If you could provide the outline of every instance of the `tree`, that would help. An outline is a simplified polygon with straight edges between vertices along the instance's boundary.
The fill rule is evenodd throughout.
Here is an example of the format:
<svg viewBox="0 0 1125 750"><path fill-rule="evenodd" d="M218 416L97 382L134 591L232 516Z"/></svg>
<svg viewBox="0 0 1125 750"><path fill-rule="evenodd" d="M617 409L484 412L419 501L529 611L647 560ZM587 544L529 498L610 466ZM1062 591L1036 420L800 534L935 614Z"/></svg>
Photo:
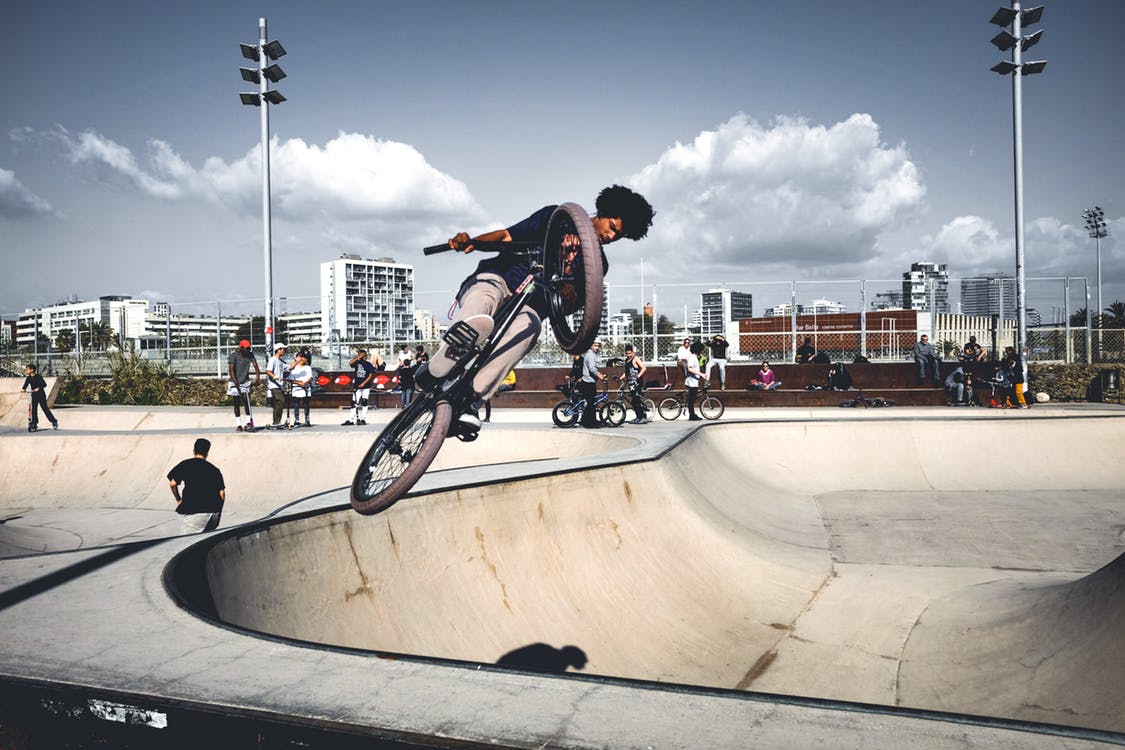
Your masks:
<svg viewBox="0 0 1125 750"><path fill-rule="evenodd" d="M252 316L238 327L235 337L235 341L249 340L252 347L265 347L265 330L264 315L261 316ZM287 326L285 321L274 319L275 332L272 338L273 341L284 341L287 333Z"/></svg>
<svg viewBox="0 0 1125 750"><path fill-rule="evenodd" d="M1125 328L1125 302L1118 300L1112 303L1103 310L1103 322L1105 328Z"/></svg>
<svg viewBox="0 0 1125 750"><path fill-rule="evenodd" d="M75 334L73 329L66 328L59 331L56 336L54 344L55 350L62 353L66 353L72 351L75 346Z"/></svg>
<svg viewBox="0 0 1125 750"><path fill-rule="evenodd" d="M89 321L79 325L79 334L82 338L81 343L82 348L88 348L92 350L104 350L116 343L116 334L113 328L105 324L95 321Z"/></svg>
<svg viewBox="0 0 1125 750"><path fill-rule="evenodd" d="M1087 308L1083 307L1071 314L1069 321L1071 326L1076 327L1085 327L1087 324Z"/></svg>

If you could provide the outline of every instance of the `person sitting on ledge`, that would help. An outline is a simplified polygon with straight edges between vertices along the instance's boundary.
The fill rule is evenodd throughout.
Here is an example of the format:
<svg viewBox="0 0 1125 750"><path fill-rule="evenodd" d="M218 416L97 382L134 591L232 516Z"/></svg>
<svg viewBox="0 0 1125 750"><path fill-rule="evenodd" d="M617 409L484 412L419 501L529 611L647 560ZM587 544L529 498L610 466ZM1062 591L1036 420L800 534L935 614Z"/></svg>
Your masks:
<svg viewBox="0 0 1125 750"><path fill-rule="evenodd" d="M777 380L775 371L772 370L769 362L763 362L760 370L756 378L752 380L748 386L748 390L774 390L781 386L781 381Z"/></svg>

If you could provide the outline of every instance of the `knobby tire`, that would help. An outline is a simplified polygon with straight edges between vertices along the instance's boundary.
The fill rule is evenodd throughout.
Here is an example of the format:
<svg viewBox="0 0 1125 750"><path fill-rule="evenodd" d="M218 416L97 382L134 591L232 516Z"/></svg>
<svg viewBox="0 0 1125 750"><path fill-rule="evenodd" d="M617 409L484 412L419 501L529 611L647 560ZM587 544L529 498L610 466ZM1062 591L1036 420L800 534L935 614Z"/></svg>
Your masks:
<svg viewBox="0 0 1125 750"><path fill-rule="evenodd" d="M370 516L387 508L407 493L431 465L448 433L452 417L452 408L448 402L439 401L431 405L424 405L420 402L417 409L406 408L388 424L368 449L353 479L350 495L351 506L358 512Z"/></svg>

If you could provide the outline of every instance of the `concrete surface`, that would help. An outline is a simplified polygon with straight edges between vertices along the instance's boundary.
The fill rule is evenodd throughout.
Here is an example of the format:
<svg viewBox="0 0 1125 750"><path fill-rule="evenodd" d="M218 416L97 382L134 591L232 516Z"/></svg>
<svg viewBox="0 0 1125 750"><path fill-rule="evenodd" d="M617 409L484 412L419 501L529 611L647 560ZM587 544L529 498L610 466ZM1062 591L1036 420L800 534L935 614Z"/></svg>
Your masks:
<svg viewBox="0 0 1125 750"><path fill-rule="evenodd" d="M340 506L357 457L376 430L328 426L297 433L232 435L225 410L67 409L60 433L0 433L0 543L11 558L0 562L0 679L29 679L245 708L400 733L515 747L1092 747L1125 742L1123 575L1125 512L1121 456L1125 409L1077 406L1014 412L935 409L839 410L738 409L700 430L683 421L592 432L550 429L548 413L500 409L477 444L448 443L417 492L382 514L363 518ZM163 475L199 434L208 434L233 492L220 533L180 538ZM535 643L583 648L585 671L551 677L490 666L508 652ZM178 575L205 581L225 627L179 607L163 584L169 560L191 551ZM965 442L1000 447L988 464L966 461ZM990 717L987 721L903 709L936 710ZM1094 732L1018 724L1040 721Z"/></svg>

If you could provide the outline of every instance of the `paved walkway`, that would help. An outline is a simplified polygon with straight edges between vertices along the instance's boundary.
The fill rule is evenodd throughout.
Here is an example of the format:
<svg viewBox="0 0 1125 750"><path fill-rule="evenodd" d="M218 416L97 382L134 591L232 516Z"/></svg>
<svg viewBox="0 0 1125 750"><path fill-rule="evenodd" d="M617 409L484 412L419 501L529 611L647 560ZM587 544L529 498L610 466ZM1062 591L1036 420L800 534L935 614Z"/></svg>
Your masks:
<svg viewBox="0 0 1125 750"><path fill-rule="evenodd" d="M322 425L307 431L234 435L226 412L215 409L62 408L59 433L0 432L0 623L0 676L130 697L134 705L214 705L409 738L422 736L514 747L903 747L1093 747L1122 740L1125 597L1121 446L1125 409L1080 405L1013 411L942 409L739 409L700 430L684 421L592 431L553 429L545 412L498 409L476 444L449 442L413 495L373 518L353 514L341 489L386 411L365 428ZM232 491L222 530L204 537L179 537L164 474L200 434L209 436ZM581 648L585 669L549 676L493 666L499 660L571 658ZM165 585L169 576L190 601L203 577L219 623L182 607ZM930 710L998 717L1003 722L937 719ZM1102 732L1036 731L1020 722L1072 725Z"/></svg>

